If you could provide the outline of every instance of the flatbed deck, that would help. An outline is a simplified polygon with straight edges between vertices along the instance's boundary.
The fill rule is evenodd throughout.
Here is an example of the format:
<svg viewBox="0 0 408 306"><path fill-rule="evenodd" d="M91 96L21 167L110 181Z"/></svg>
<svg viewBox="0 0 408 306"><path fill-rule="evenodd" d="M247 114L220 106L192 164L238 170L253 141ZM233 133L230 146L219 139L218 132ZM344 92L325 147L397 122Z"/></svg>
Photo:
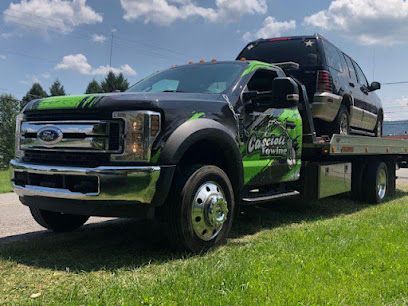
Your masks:
<svg viewBox="0 0 408 306"><path fill-rule="evenodd" d="M369 156L375 156L379 155L384 156L392 156L397 157L399 161L408 162L408 140L400 140L383 137L375 137L351 135L333 135L331 139L327 138L319 138L313 143L304 143L304 149L303 151L305 160L316 160L314 159L324 157L331 159L338 157L344 159L349 158Z"/></svg>

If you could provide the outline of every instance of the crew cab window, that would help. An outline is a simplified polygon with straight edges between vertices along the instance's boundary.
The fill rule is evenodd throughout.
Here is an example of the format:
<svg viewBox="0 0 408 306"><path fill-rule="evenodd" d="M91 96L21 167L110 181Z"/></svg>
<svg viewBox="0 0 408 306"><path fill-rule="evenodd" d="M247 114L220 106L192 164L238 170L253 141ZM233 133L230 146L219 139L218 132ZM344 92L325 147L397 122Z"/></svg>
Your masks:
<svg viewBox="0 0 408 306"><path fill-rule="evenodd" d="M157 92L172 91L176 91L178 87L179 83L179 81L178 80L174 80L164 79L165 80L160 80L160 81L156 83L151 86L151 92Z"/></svg>
<svg viewBox="0 0 408 306"><path fill-rule="evenodd" d="M350 77L352 82L357 83L357 78L355 69L351 59L350 58L350 57L344 54L348 68Z"/></svg>
<svg viewBox="0 0 408 306"><path fill-rule="evenodd" d="M240 63L216 63L214 64L194 64L172 68L155 74L135 84L135 85L128 89L129 92L174 92L197 93L219 94L224 92L232 86L238 79L244 66Z"/></svg>
<svg viewBox="0 0 408 306"><path fill-rule="evenodd" d="M332 45L324 40L323 39L323 44L327 62L328 66L340 72L343 72L344 70L342 66L342 62L341 59L340 54L337 48L336 48Z"/></svg>
<svg viewBox="0 0 408 306"><path fill-rule="evenodd" d="M368 86L368 82L362 70L357 63L353 61L357 74L359 84L362 85L369 87Z"/></svg>
<svg viewBox="0 0 408 306"><path fill-rule="evenodd" d="M273 81L274 79L277 75L275 71L263 69L258 69L255 73L249 82L248 81L247 87L249 91L256 91L261 92L268 91L272 91L273 87Z"/></svg>

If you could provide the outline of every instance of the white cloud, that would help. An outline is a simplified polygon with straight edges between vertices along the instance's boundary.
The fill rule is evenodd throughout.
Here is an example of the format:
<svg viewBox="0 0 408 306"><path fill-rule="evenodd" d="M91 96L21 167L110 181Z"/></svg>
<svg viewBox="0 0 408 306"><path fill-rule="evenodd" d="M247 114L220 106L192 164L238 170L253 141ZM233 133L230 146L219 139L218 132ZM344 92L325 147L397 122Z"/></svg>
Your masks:
<svg viewBox="0 0 408 306"><path fill-rule="evenodd" d="M135 76L137 74L135 70L127 64L123 65L118 68L108 66L99 66L98 68L94 69L92 74L97 75L105 75L110 71L114 72L116 74L122 73L125 75L131 76Z"/></svg>
<svg viewBox="0 0 408 306"><path fill-rule="evenodd" d="M75 55L70 55L64 56L62 60L55 68L55 69L60 70L71 70L76 71L82 74L92 74L92 67L88 62L86 56L82 54L77 54Z"/></svg>
<svg viewBox="0 0 408 306"><path fill-rule="evenodd" d="M265 18L265 19L261 28L257 31L255 33L247 32L243 35L243 39L246 41L256 40L254 39L262 38L279 37L284 33L288 31L296 29L296 21L292 20L288 21L278 21L273 17L269 16Z"/></svg>
<svg viewBox="0 0 408 306"><path fill-rule="evenodd" d="M391 45L403 42L408 42L408 1L402 0L333 0L328 8L305 18L304 20L305 24L317 27L325 30L338 31L362 44L371 45Z"/></svg>
<svg viewBox="0 0 408 306"><path fill-rule="evenodd" d="M133 68L127 64L123 65L119 67L101 66L94 68L89 64L86 56L82 54L77 54L71 55L64 56L61 62L55 66L55 69L60 70L70 70L78 72L85 75L104 75L111 71L115 73L122 73L128 76L133 76L137 74Z"/></svg>
<svg viewBox="0 0 408 306"><path fill-rule="evenodd" d="M388 99L383 105L384 109L384 119L388 121L405 120L407 119L408 107L408 96L407 96L392 100Z"/></svg>
<svg viewBox="0 0 408 306"><path fill-rule="evenodd" d="M5 55L1 54L0 55L0 60L6 60L7 57Z"/></svg>
<svg viewBox="0 0 408 306"><path fill-rule="evenodd" d="M51 76L49 72L45 72L41 74L41 77L45 79L49 79Z"/></svg>
<svg viewBox="0 0 408 306"><path fill-rule="evenodd" d="M20 81L21 84L28 85L32 85L34 83L41 83L39 79L36 75L32 75L26 74L25 77L25 79Z"/></svg>
<svg viewBox="0 0 408 306"><path fill-rule="evenodd" d="M191 0L121 0L121 4L124 11L124 19L128 21L139 19L143 19L145 23L154 23L160 25L168 25L177 20L183 20L192 17L201 17L208 21L215 22L232 22L243 15L250 14L263 14L267 12L267 7L266 0L215 0L215 7L205 7L197 5L195 1Z"/></svg>
<svg viewBox="0 0 408 306"><path fill-rule="evenodd" d="M106 40L107 39L106 36L97 34L93 34L92 39L94 42L99 43L104 43Z"/></svg>
<svg viewBox="0 0 408 306"><path fill-rule="evenodd" d="M15 36L15 34L11 32L4 32L0 34L0 37L6 39L10 38L14 36Z"/></svg>
<svg viewBox="0 0 408 306"><path fill-rule="evenodd" d="M46 34L49 30L64 33L69 33L77 26L84 24L93 24L102 22L103 17L86 4L86 0L74 0L70 1L58 0L22 0L18 3L11 3L7 9L3 13L4 21L9 24L12 24L20 28L27 29L32 29Z"/></svg>

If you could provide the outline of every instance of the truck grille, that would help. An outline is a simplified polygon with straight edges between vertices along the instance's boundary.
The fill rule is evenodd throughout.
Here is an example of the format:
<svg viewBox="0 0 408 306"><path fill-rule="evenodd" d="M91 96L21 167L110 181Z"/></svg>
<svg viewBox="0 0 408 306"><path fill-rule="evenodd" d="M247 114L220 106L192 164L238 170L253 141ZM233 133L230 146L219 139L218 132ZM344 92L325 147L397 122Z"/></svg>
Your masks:
<svg viewBox="0 0 408 306"><path fill-rule="evenodd" d="M122 121L113 119L107 120L81 119L71 120L64 118L64 120L50 120L50 116L36 116L26 117L26 121L22 121L20 132L20 148L24 153L23 160L26 162L42 164L78 166L96 166L109 164L110 160L110 154L116 154L121 153L122 149L123 127Z"/></svg>
<svg viewBox="0 0 408 306"><path fill-rule="evenodd" d="M110 162L110 153L81 153L59 152L29 151L25 151L23 159L24 162L36 164L55 165L76 166L80 166L95 167L103 165L108 165Z"/></svg>

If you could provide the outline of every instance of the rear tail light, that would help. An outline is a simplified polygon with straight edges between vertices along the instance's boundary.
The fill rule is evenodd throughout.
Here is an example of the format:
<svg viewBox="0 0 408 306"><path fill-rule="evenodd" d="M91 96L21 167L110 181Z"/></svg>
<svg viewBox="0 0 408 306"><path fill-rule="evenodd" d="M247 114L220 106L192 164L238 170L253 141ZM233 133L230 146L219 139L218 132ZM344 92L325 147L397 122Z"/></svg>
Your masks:
<svg viewBox="0 0 408 306"><path fill-rule="evenodd" d="M329 71L324 70L320 70L322 71L318 71L317 76L317 82L316 91L319 92L333 92L333 85L332 78Z"/></svg>

